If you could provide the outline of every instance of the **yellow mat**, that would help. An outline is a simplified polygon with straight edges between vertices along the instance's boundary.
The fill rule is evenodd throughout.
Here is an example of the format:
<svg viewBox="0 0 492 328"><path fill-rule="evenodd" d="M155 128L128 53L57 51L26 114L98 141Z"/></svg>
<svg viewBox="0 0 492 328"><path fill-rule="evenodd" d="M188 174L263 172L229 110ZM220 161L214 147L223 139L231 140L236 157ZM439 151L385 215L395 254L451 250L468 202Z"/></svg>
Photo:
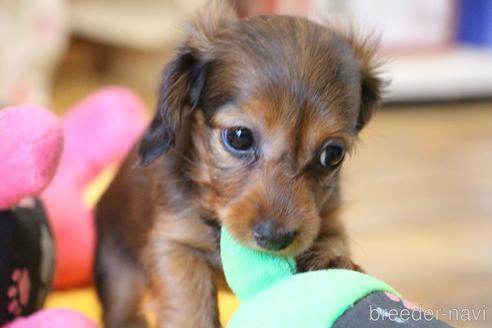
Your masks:
<svg viewBox="0 0 492 328"><path fill-rule="evenodd" d="M78 311L84 314L96 322L101 325L101 309L96 296L94 288L84 288L82 289L75 289L67 291L57 291L50 294L45 306L47 308L64 308ZM223 326L228 321L239 304L238 300L230 293L220 292L219 297L220 319ZM151 314L149 314L149 322L154 322L153 318Z"/></svg>

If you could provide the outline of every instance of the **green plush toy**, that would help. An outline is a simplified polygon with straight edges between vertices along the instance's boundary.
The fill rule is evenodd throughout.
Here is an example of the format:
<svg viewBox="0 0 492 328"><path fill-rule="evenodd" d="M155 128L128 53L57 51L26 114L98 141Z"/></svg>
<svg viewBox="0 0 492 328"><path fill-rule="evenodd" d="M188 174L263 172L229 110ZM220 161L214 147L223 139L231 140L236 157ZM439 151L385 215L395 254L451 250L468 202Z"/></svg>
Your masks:
<svg viewBox="0 0 492 328"><path fill-rule="evenodd" d="M413 324L407 327L450 327L435 319L425 320L413 320L409 318L407 322L403 314L414 314L419 311L400 299L398 293L385 283L365 274L349 270L333 269L296 274L296 266L293 258L276 256L247 248L238 243L224 227L221 233L221 256L227 283L242 303L228 324L227 328L284 328L375 327L393 327L405 322ZM393 318L391 309L395 309Z"/></svg>

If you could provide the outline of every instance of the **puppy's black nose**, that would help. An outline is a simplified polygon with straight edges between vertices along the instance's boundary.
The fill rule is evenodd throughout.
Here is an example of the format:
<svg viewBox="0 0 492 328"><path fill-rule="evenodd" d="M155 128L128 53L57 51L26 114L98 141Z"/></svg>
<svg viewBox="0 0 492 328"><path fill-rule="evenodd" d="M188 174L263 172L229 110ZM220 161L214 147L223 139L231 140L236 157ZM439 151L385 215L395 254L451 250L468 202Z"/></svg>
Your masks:
<svg viewBox="0 0 492 328"><path fill-rule="evenodd" d="M292 243L295 237L295 233L290 231L286 232L282 230L280 226L272 219L265 219L260 222L254 226L252 232L257 244L262 248L269 250L276 251L284 249Z"/></svg>

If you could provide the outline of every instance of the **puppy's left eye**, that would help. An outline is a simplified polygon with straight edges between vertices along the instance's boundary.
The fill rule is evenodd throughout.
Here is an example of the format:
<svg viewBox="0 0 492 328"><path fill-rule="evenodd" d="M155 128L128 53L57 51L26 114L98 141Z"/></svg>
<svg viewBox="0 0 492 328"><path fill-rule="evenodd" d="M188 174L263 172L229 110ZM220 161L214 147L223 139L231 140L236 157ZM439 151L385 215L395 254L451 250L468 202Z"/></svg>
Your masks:
<svg viewBox="0 0 492 328"><path fill-rule="evenodd" d="M345 154L345 148L343 144L339 141L333 140L329 140L323 147L319 158L321 166L328 168L333 168L339 165L343 161Z"/></svg>

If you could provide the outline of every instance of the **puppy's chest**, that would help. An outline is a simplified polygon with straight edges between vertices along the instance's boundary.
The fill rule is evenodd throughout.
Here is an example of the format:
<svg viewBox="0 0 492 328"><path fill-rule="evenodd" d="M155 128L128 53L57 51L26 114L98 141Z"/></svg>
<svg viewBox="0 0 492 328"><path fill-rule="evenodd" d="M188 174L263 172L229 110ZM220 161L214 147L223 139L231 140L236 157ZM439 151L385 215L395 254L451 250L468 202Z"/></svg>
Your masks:
<svg viewBox="0 0 492 328"><path fill-rule="evenodd" d="M201 219L202 223L205 224L210 232L212 248L205 252L207 260L213 268L218 269L222 269L222 265L220 255L220 241L221 227L217 220L211 219L203 216L199 219Z"/></svg>
<svg viewBox="0 0 492 328"><path fill-rule="evenodd" d="M172 244L184 246L184 248L199 254L215 269L222 269L220 257L220 226L215 220L202 217L193 211L184 211L178 214L170 214L165 211L161 211L151 232L152 240L151 244L157 254L160 253L159 249L167 249L167 245Z"/></svg>

